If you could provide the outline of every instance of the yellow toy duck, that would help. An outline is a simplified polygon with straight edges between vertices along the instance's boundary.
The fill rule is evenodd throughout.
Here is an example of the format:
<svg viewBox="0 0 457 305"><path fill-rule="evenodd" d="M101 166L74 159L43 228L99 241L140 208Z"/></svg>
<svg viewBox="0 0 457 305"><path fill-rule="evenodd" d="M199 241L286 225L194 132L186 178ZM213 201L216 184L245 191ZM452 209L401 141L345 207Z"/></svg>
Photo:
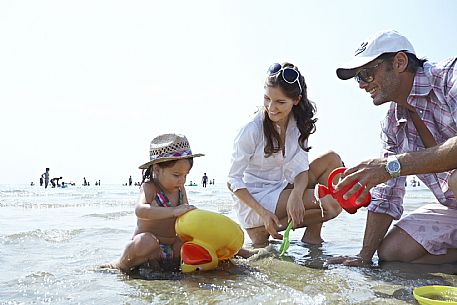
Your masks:
<svg viewBox="0 0 457 305"><path fill-rule="evenodd" d="M234 256L241 248L244 242L244 233L238 224L225 215L205 210L196 209L188 212L177 218L175 225L175 229L177 234L183 242L181 250L181 271L185 273L189 272L213 270L218 266L219 261L228 259Z"/></svg>

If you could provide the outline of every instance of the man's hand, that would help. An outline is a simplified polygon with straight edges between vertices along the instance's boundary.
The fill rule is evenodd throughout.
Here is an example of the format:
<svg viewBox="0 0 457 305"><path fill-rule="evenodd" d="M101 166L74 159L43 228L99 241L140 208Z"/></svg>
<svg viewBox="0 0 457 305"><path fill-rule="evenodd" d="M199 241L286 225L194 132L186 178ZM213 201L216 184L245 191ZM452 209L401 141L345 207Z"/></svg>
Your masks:
<svg viewBox="0 0 457 305"><path fill-rule="evenodd" d="M283 236L279 234L276 228L280 228L281 224L277 216L273 213L267 210L265 210L261 216L263 220L265 228L270 235L275 239L277 239L282 240Z"/></svg>
<svg viewBox="0 0 457 305"><path fill-rule="evenodd" d="M347 266L364 266L373 264L371 259L365 259L360 256L338 256L340 257L336 257L328 259L326 263L329 264L341 264Z"/></svg>
<svg viewBox="0 0 457 305"><path fill-rule="evenodd" d="M350 184L357 180L359 181L343 195L344 199L348 199L350 197L361 188L363 187L364 189L355 202L359 205L373 187L381 183L385 182L391 178L385 167L387 162L385 158L381 159L373 159L362 162L358 165L352 168L346 170L343 174L344 178L338 182L338 184L334 187L337 191Z"/></svg>

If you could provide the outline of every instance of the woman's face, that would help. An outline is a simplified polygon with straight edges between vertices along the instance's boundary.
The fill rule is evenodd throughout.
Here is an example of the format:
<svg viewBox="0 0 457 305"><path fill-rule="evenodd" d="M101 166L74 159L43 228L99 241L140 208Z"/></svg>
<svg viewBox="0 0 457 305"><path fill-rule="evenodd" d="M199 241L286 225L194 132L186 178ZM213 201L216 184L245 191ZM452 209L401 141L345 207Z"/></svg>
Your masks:
<svg viewBox="0 0 457 305"><path fill-rule="evenodd" d="M176 162L170 167L161 167L157 164L154 164L154 171L159 182L164 189L169 192L173 192L183 188L186 181L186 177L190 171L191 167L189 160L185 159L181 159Z"/></svg>
<svg viewBox="0 0 457 305"><path fill-rule="evenodd" d="M280 87L271 87L265 86L264 105L269 117L271 121L279 124L283 124L287 122L288 118L293 106L298 104L298 99L296 100L290 98L285 95Z"/></svg>

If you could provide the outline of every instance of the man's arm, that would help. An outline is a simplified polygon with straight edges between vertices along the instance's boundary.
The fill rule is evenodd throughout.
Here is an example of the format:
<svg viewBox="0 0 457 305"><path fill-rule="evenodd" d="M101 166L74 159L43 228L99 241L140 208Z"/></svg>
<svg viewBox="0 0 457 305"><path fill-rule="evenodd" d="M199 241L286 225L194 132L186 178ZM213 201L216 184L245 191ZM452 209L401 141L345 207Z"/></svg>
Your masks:
<svg viewBox="0 0 457 305"><path fill-rule="evenodd" d="M457 168L457 136L449 139L445 142L441 144L422 151L397 155L397 157L401 165L401 175L406 176L404 175L421 174L443 172Z"/></svg>
<svg viewBox="0 0 457 305"><path fill-rule="evenodd" d="M367 264L371 264L373 255L378 249L386 233L392 222L393 217L387 214L377 213L369 211L368 213L363 243L363 247L357 256L341 256L328 259L327 262L329 264L342 264L350 266L359 266Z"/></svg>
<svg viewBox="0 0 457 305"><path fill-rule="evenodd" d="M371 261L374 254L379 247L391 224L394 218L388 214L376 213L368 211L368 213L365 231L364 237L363 246L359 254L363 262L367 261Z"/></svg>
<svg viewBox="0 0 457 305"><path fill-rule="evenodd" d="M401 170L400 174L403 176L417 174L435 173L455 169L457 168L457 136L456 136L439 145L421 151L404 153L396 155L401 165ZM345 171L344 178L334 187L338 190L349 184L354 180L358 180L365 188L358 198L362 200L373 187L386 181L391 179L385 167L387 163L386 158L373 159L362 162L358 165ZM348 198L357 191L362 186L355 184L344 196Z"/></svg>

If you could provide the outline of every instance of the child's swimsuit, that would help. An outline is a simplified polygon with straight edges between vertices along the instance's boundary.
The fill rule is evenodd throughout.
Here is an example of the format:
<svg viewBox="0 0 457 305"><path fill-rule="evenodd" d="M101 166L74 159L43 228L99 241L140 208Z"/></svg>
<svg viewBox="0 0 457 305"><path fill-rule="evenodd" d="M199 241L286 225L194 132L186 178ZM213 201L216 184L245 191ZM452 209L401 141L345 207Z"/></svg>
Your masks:
<svg viewBox="0 0 457 305"><path fill-rule="evenodd" d="M161 189L159 192L157 192L155 199L158 205L162 207L174 207L174 206L169 200L165 194ZM175 206L179 206L182 205L182 192L183 191L179 190L179 201L177 205Z"/></svg>
<svg viewBox="0 0 457 305"><path fill-rule="evenodd" d="M172 268L178 266L179 266L179 261L178 259L174 257L173 249L173 245L160 243L160 246L162 250L162 265L165 267ZM159 191L156 195L155 199L158 205L162 207L174 207L174 206L169 200L163 191ZM182 205L182 192L183 191L179 190L179 201L177 205L175 206L179 206Z"/></svg>

